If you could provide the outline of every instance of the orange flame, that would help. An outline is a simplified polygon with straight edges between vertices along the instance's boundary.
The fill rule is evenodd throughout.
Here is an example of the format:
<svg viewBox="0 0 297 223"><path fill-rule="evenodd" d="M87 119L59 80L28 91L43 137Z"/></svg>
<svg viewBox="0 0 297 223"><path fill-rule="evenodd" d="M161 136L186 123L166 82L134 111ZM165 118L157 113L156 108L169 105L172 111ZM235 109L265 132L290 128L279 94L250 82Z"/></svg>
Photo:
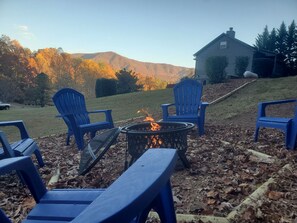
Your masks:
<svg viewBox="0 0 297 223"><path fill-rule="evenodd" d="M143 121L145 121L150 122L151 128L150 130L155 131L157 131L161 129L161 126L157 123L155 121L151 114L147 113L149 112L144 109L139 110L137 113L143 113L147 116L146 117Z"/></svg>

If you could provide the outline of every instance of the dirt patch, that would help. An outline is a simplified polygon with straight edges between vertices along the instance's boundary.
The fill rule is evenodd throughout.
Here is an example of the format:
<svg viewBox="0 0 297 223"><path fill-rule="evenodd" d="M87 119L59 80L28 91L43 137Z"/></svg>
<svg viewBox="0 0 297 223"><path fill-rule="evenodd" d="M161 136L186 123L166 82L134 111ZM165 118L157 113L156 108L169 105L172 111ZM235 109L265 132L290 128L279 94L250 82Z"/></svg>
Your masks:
<svg viewBox="0 0 297 223"><path fill-rule="evenodd" d="M203 95L202 100L206 102L211 103L216 100L222 97L232 91L238 88L243 85L251 82L255 80L253 79L231 79L224 83L213 84L211 85L206 85L203 90Z"/></svg>

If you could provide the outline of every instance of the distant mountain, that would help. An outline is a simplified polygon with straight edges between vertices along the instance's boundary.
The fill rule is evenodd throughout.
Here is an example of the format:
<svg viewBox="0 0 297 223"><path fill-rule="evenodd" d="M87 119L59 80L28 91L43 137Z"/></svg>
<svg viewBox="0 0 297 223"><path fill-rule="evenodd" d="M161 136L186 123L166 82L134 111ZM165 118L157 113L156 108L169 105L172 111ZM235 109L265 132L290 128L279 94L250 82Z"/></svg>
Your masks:
<svg viewBox="0 0 297 223"><path fill-rule="evenodd" d="M125 57L120 55L113 52L101 52L99 53L85 54L81 53L73 54L71 56L85 59L89 59L93 60L97 62L101 61L110 64L113 69L117 71L118 70L125 68L141 74L145 76L152 76L158 79L166 81L169 83L175 83L181 78L185 76L192 76L194 73L194 69L166 64L158 63L142 62Z"/></svg>

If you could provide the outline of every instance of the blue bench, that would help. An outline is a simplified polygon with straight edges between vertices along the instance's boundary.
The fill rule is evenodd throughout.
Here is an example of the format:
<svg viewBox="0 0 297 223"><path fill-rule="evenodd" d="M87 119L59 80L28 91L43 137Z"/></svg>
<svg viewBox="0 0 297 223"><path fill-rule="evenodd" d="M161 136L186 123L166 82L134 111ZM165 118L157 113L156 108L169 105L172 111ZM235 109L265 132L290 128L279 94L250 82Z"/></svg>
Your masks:
<svg viewBox="0 0 297 223"><path fill-rule="evenodd" d="M176 222L176 219L170 182L170 177L174 170L175 164L177 159L177 155L175 149L150 149L145 153L126 171L113 183L106 189L61 189L48 191L45 187L35 167L29 157L23 157L11 158L0 160L0 174L6 174L13 170L18 170L22 175L29 189L37 204L31 211L23 222L26 223L60 223L64 222L81 223L93 223L104 222L115 223L119 222L123 223L128 222L145 222L150 210L153 209L158 213L162 222ZM10 221L0 209L0 223L10 223Z"/></svg>

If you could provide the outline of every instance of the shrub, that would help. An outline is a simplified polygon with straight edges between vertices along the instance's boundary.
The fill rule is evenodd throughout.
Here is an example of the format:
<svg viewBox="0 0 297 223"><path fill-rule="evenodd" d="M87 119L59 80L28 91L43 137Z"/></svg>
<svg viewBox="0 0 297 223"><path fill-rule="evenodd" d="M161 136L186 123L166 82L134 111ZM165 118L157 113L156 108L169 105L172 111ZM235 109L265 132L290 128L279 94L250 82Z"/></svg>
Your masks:
<svg viewBox="0 0 297 223"><path fill-rule="evenodd" d="M267 78L272 76L273 69L274 65L274 60L270 58L255 58L253 62L253 69L252 67L253 72L258 74L260 78Z"/></svg>
<svg viewBox="0 0 297 223"><path fill-rule="evenodd" d="M117 83L117 93L121 94L126 93L136 92L142 88L142 86L137 84L138 78L135 73L136 72L128 71L125 69L123 69L115 73L118 80Z"/></svg>
<svg viewBox="0 0 297 223"><path fill-rule="evenodd" d="M213 56L206 59L206 71L207 75L209 78L209 82L212 83L219 83L223 82L226 78L226 74L225 69L226 68L228 64L227 57L225 56Z"/></svg>
<svg viewBox="0 0 297 223"><path fill-rule="evenodd" d="M101 97L113 95L117 94L116 93L116 87L117 81L115 79L111 79L101 78L96 80L96 84L95 88L96 98Z"/></svg>
<svg viewBox="0 0 297 223"><path fill-rule="evenodd" d="M237 58L236 56L235 65L235 75L237 75L239 77L243 77L244 72L245 72L249 62L249 57L245 56L238 56Z"/></svg>

